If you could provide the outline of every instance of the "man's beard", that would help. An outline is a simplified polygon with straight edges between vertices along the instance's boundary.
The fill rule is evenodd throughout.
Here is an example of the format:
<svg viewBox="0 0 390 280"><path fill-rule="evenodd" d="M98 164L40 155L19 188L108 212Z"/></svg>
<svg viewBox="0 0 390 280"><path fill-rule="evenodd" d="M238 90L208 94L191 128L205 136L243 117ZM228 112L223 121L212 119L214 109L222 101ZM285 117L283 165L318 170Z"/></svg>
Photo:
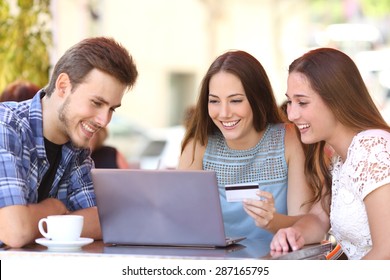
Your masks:
<svg viewBox="0 0 390 280"><path fill-rule="evenodd" d="M59 108L58 112L59 112L58 116L59 120L62 125L62 129L72 143L76 148L87 148L89 143L85 143L87 144L77 142L76 140L72 138L70 130L71 125L71 121L68 119L69 113L68 115L69 109L70 99L68 96L63 105Z"/></svg>

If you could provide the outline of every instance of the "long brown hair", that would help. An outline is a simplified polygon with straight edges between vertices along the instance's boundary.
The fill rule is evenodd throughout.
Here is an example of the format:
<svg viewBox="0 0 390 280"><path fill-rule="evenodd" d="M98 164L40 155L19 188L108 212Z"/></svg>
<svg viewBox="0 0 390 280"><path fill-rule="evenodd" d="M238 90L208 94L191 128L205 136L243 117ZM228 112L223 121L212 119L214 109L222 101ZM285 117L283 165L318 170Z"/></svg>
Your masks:
<svg viewBox="0 0 390 280"><path fill-rule="evenodd" d="M350 57L344 53L338 50L330 48L320 48L308 52L292 62L289 68L289 74L295 72L302 73L308 80L312 89L316 91L338 120L344 125L357 132L369 129L382 129L390 132L390 128L382 116L371 97L360 73L356 65ZM323 141L314 144L304 145L306 157L305 166L305 172L308 178L309 183L313 187L314 195L313 202L320 201L323 196L327 197L329 203L332 183L329 167L329 159L324 150L325 142ZM324 210L330 206L323 204ZM324 204L326 200L322 200Z"/></svg>
<svg viewBox="0 0 390 280"><path fill-rule="evenodd" d="M182 152L191 139L203 145L206 144L208 136L214 134L218 129L209 116L208 111L209 89L209 83L212 76L222 71L230 73L238 77L242 84L254 115L253 124L256 131L263 131L268 123L283 123L274 95L272 87L266 72L260 62L254 57L245 51L237 51L229 51L216 58L209 68L202 81L199 97L182 143Z"/></svg>

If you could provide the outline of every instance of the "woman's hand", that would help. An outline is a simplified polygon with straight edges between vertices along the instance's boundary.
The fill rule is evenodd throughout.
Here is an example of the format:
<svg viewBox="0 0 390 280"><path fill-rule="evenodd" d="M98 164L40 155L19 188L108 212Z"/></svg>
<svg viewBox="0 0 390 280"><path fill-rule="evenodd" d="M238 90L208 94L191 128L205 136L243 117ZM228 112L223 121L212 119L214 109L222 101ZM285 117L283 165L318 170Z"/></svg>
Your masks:
<svg viewBox="0 0 390 280"><path fill-rule="evenodd" d="M303 247L305 243L304 239L302 235L299 231L292 227L288 227L290 228L284 228L279 230L274 236L271 242L270 247L271 251L278 252L287 252L292 250L293 251L297 250Z"/></svg>
<svg viewBox="0 0 390 280"><path fill-rule="evenodd" d="M246 213L254 219L256 226L266 229L274 217L274 214L276 210L274 204L274 199L272 194L268 192L259 190L256 194L262 199L260 200L247 199L243 201L243 206Z"/></svg>

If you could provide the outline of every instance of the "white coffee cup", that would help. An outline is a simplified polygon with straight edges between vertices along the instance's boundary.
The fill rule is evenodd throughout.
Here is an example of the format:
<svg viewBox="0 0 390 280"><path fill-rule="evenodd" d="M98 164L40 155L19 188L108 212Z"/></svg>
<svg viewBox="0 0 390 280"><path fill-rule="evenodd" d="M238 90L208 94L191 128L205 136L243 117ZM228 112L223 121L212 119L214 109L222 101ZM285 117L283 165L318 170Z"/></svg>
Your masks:
<svg viewBox="0 0 390 280"><path fill-rule="evenodd" d="M46 218L42 218L38 223L38 227L41 234L48 239L55 241L63 242L76 241L80 238L83 226L84 217L79 215L51 215ZM42 224L46 223L47 230L46 232Z"/></svg>

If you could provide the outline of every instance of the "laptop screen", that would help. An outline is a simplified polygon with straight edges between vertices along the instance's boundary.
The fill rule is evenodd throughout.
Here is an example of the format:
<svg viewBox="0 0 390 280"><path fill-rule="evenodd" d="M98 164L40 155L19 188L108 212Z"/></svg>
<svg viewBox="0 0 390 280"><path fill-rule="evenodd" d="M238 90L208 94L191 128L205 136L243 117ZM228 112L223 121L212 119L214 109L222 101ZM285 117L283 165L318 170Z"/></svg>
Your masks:
<svg viewBox="0 0 390 280"><path fill-rule="evenodd" d="M119 169L93 169L92 174L104 243L113 244L144 245L193 246L226 246L224 229L216 176L214 171L165 170Z"/></svg>

